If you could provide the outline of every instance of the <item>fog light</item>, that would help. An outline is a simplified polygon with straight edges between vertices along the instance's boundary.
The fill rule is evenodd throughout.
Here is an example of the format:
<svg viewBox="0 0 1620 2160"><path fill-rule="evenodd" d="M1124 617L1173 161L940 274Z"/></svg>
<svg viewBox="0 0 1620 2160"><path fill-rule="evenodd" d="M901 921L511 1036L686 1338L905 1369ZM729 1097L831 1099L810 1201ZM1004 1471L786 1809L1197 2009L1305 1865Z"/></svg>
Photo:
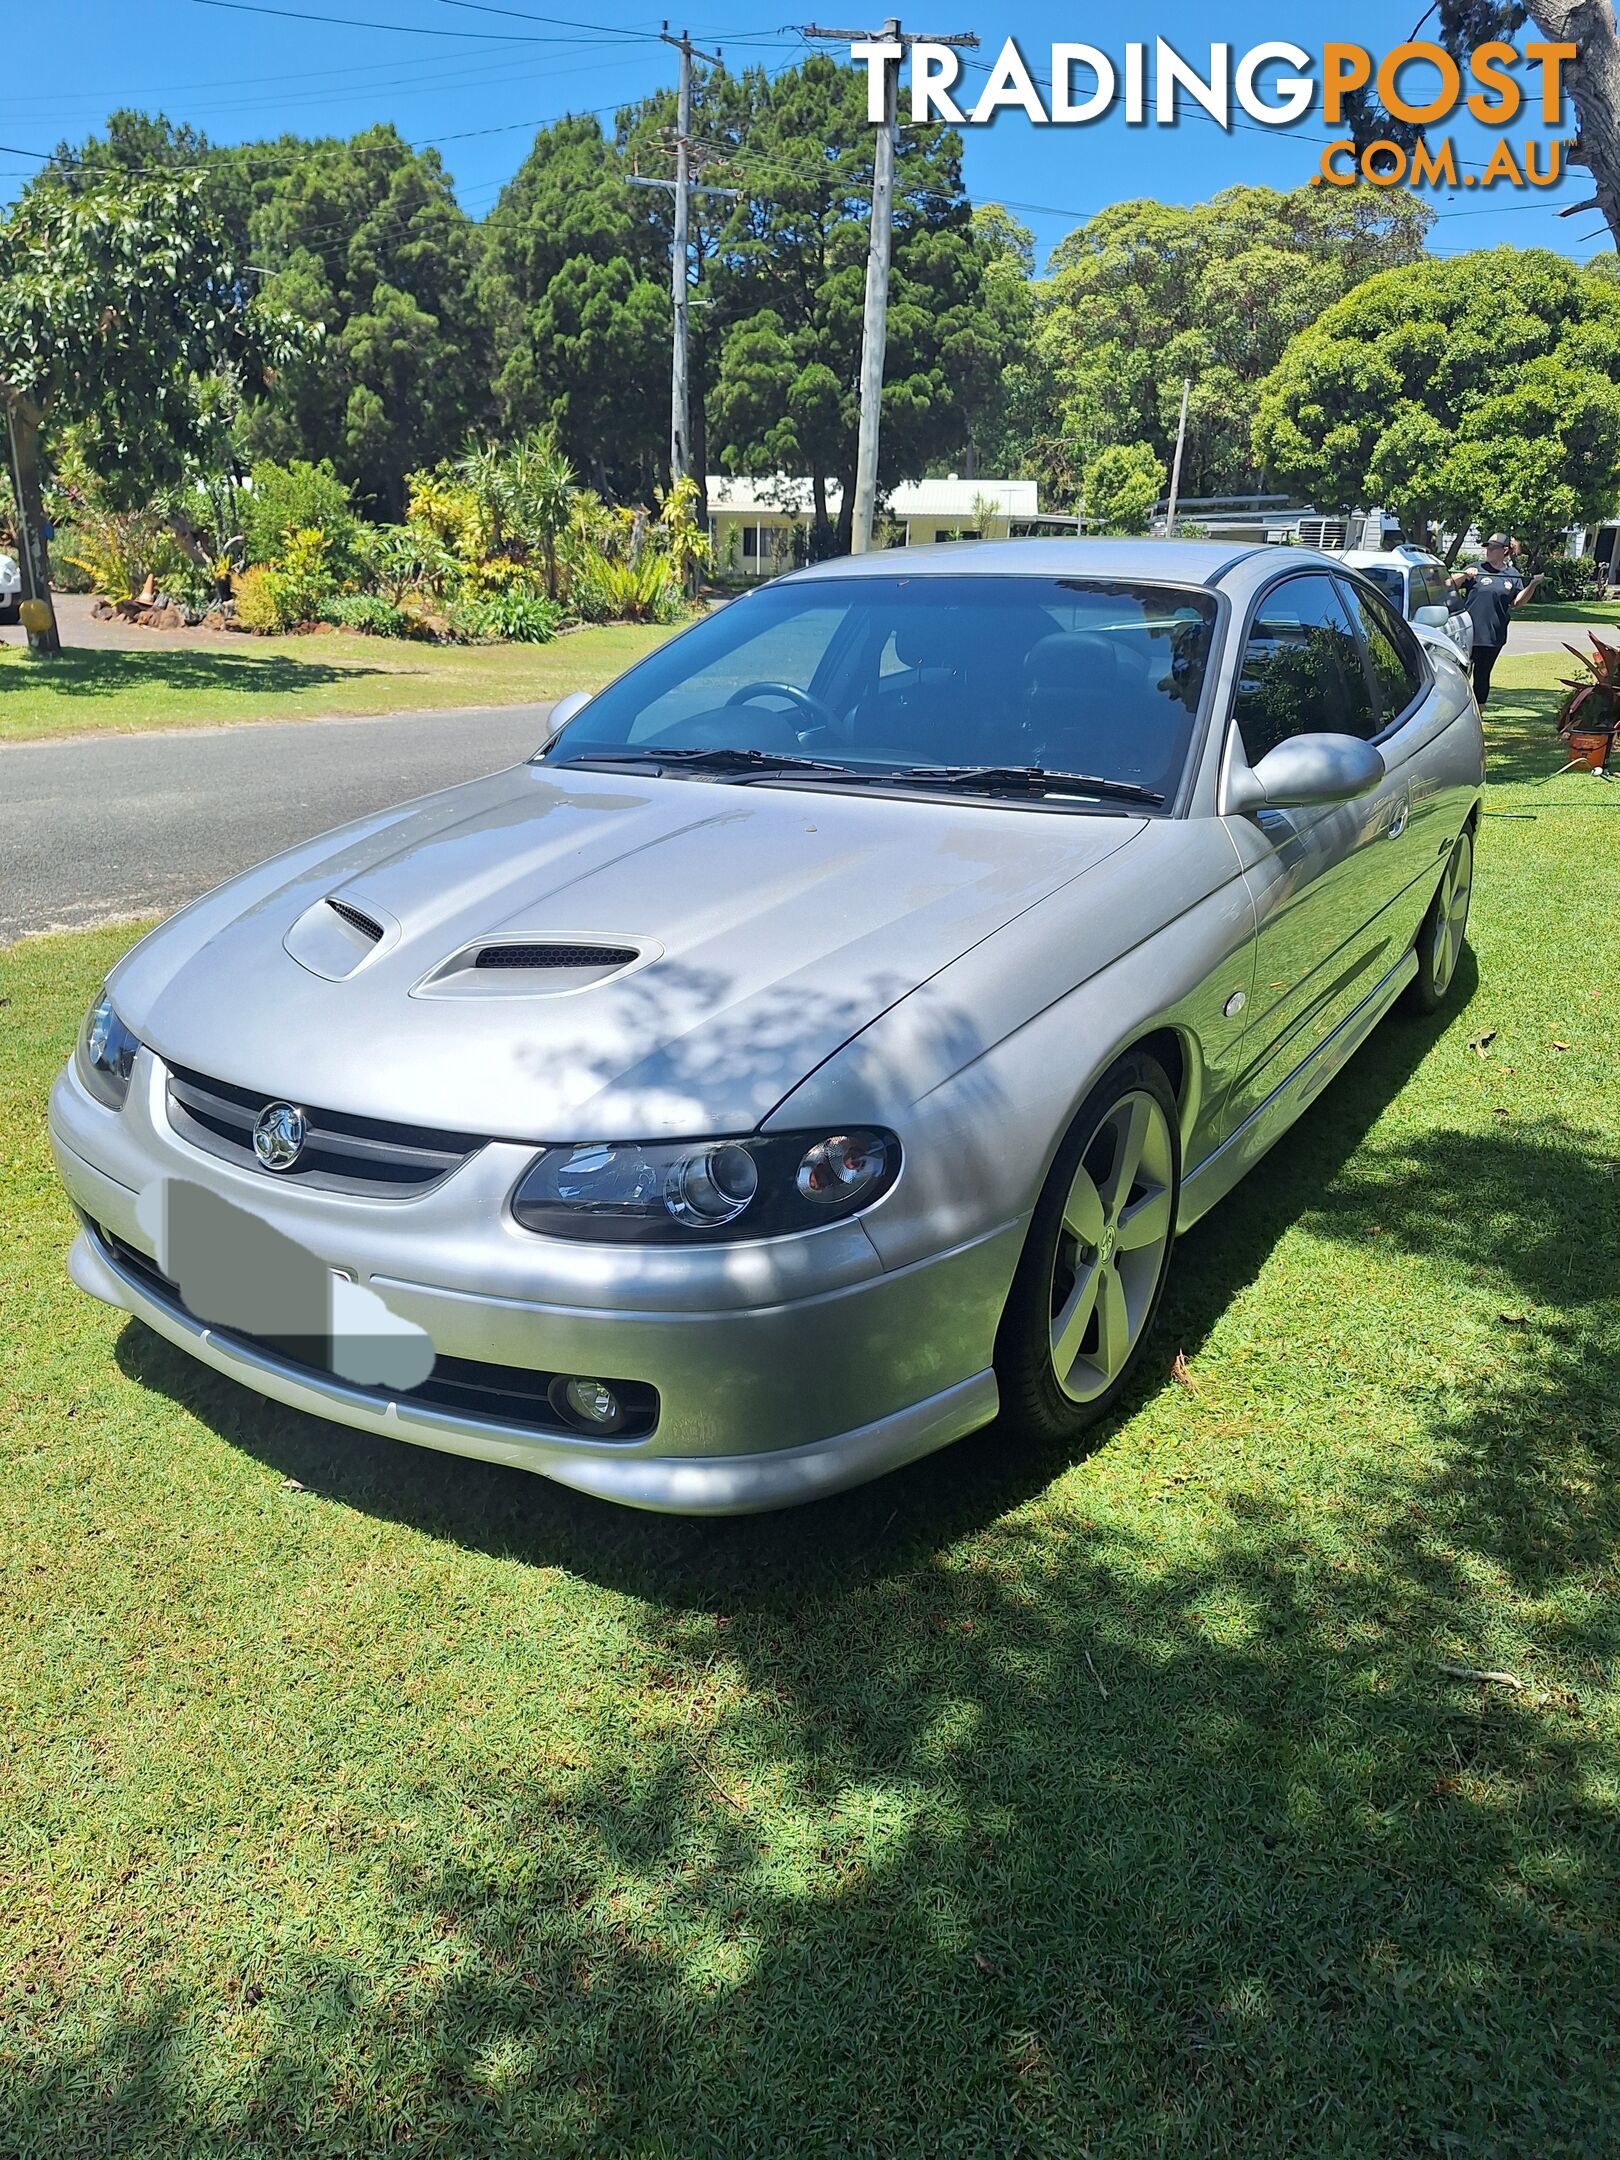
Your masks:
<svg viewBox="0 0 1620 2160"><path fill-rule="evenodd" d="M615 1432L624 1423L624 1410L617 1395L606 1383L591 1377L560 1377L548 1388L548 1400L555 1413L578 1430L602 1434Z"/></svg>

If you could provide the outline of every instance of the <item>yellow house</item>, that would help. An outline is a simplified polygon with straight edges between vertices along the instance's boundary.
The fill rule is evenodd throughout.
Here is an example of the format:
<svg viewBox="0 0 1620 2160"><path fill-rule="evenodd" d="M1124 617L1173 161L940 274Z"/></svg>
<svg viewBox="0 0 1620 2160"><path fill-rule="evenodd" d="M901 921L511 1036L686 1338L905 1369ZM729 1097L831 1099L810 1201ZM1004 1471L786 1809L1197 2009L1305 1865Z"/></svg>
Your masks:
<svg viewBox="0 0 1620 2160"><path fill-rule="evenodd" d="M759 479L711 476L708 485L709 526L716 569L723 576L763 579L780 574L802 559L812 520L812 490L810 480L781 476ZM1038 524L1036 482L950 477L897 484L880 503L879 532L887 545L905 545L962 539L1018 537ZM836 522L842 493L835 484L828 491L828 516Z"/></svg>

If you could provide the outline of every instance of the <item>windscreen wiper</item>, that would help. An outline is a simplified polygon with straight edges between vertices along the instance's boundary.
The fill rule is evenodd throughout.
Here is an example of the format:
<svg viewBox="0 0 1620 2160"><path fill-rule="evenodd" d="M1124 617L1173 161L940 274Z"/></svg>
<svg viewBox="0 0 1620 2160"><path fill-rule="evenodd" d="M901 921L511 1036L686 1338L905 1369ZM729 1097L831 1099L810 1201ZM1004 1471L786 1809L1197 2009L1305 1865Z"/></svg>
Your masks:
<svg viewBox="0 0 1620 2160"><path fill-rule="evenodd" d="M1042 795L1053 793L1094 795L1158 806L1165 802L1163 794L1136 784L1098 776L1051 770L1036 766L949 766L903 768L888 776L894 782L973 792Z"/></svg>
<svg viewBox="0 0 1620 2160"><path fill-rule="evenodd" d="M572 759L557 761L582 766L653 766L745 776L803 772L848 777L850 768L799 755L728 746L659 748L651 745L635 749L590 751Z"/></svg>

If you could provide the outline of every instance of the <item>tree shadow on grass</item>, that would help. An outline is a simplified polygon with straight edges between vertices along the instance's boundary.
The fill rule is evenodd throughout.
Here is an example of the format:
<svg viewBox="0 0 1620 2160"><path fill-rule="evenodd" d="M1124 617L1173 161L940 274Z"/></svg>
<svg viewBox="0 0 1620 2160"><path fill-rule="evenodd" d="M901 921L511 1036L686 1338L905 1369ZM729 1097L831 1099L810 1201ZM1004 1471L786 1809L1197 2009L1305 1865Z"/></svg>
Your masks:
<svg viewBox="0 0 1620 2160"><path fill-rule="evenodd" d="M323 662L270 653L158 648L139 652L74 648L52 662L31 664L28 669L0 669L0 690L22 695L47 688L52 696L93 699L142 692L196 692L240 696L280 695L409 670Z"/></svg>
<svg viewBox="0 0 1620 2160"><path fill-rule="evenodd" d="M1597 2155L1620 2121L1616 1829L1611 1738L1570 1688L1482 1689L1446 1678L1440 1659L1486 1662L1509 1594L1530 1595L1565 1668L1605 1676L1620 1648L1611 1303L1620 1246L1613 1161L1556 1119L1480 1140L1446 1124L1383 1136L1371 1127L1441 1033L1434 1023L1382 1028L1267 1165L1185 1244L1162 1344L1197 1346L1294 1222L1354 1266L1372 1239L1510 1315L1478 1375L1413 1391L1414 1442L1387 1458L1349 1433L1324 1494L1242 1484L1187 1526L1176 1513L1018 1505L1059 1464L1015 1463L1013 1435L968 1443L866 1492L784 1519L698 1526L627 1517L511 1475L419 1457L267 1411L130 1329L120 1358L256 1454L346 1502L635 1593L617 1658L636 1712L538 1770L459 1746L453 1791L430 1761L408 1821L369 1828L387 1907L381 1938L340 1954L310 1946L302 1921L269 1922L258 1969L174 1986L35 2061L0 2143L20 2153L405 2153L1031 2155L1198 2153Z"/></svg>

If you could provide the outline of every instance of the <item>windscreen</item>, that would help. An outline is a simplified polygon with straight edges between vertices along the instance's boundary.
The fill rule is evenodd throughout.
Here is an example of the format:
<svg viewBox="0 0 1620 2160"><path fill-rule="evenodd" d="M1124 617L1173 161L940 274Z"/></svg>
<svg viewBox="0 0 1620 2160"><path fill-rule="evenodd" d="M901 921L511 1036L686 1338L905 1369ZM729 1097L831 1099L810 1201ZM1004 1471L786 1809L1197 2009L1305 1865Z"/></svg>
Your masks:
<svg viewBox="0 0 1620 2160"><path fill-rule="evenodd" d="M1217 603L1202 589L1089 580L930 574L813 579L765 588L731 603L595 697L546 752L546 762L586 762L605 753L646 753L740 752L803 759L876 781L890 773L935 769L1016 768L1099 778L1169 798L1181 776L1210 658Z"/></svg>

